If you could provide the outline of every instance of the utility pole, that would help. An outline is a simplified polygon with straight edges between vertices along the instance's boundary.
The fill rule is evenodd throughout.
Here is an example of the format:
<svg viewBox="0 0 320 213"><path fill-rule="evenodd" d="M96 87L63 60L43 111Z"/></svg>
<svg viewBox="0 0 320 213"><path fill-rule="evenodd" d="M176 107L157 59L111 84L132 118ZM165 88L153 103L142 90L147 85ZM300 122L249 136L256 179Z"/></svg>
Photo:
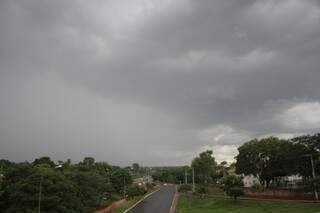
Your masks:
<svg viewBox="0 0 320 213"><path fill-rule="evenodd" d="M193 185L192 190L194 194L195 191L195 179L194 168L192 168L192 177Z"/></svg>
<svg viewBox="0 0 320 213"><path fill-rule="evenodd" d="M314 166L314 163L312 154L308 155L310 156L311 164L312 171L312 175L314 179L316 178ZM318 197L318 193L316 188L314 188L315 198L316 200L320 199Z"/></svg>
<svg viewBox="0 0 320 213"><path fill-rule="evenodd" d="M188 184L187 173L187 169L185 167L185 184Z"/></svg>
<svg viewBox="0 0 320 213"><path fill-rule="evenodd" d="M38 205L38 213L41 213L41 201L42 187L43 176L42 175L40 181L39 186L39 190Z"/></svg>

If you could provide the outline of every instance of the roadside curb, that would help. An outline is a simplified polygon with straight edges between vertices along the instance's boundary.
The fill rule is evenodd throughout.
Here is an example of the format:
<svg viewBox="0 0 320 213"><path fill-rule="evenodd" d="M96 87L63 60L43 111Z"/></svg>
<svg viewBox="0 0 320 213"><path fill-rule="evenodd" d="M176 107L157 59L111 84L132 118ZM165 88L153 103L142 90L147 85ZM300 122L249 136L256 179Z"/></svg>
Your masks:
<svg viewBox="0 0 320 213"><path fill-rule="evenodd" d="M176 208L179 194L178 193L177 188L175 185L175 190L176 190L173 198L169 213L175 213L176 212Z"/></svg>
<svg viewBox="0 0 320 213"><path fill-rule="evenodd" d="M161 188L158 189L146 195L137 202L132 206L123 212L123 213L127 213L134 208L140 203L153 194L159 191Z"/></svg>

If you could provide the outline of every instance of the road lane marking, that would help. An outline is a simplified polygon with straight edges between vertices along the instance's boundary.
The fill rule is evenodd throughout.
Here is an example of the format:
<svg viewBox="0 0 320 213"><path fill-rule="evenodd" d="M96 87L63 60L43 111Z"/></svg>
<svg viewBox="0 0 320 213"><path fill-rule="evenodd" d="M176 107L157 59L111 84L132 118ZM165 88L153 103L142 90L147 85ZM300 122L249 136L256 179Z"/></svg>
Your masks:
<svg viewBox="0 0 320 213"><path fill-rule="evenodd" d="M127 213L134 208L140 203L153 194L159 191L161 188L158 189L146 195L137 202L132 206L123 212L123 213Z"/></svg>

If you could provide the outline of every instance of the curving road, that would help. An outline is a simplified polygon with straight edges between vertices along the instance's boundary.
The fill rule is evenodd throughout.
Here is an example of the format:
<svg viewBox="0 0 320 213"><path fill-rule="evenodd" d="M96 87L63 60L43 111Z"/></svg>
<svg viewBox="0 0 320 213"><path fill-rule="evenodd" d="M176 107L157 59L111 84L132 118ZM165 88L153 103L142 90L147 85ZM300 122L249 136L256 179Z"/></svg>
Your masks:
<svg viewBox="0 0 320 213"><path fill-rule="evenodd" d="M136 206L136 207L129 211L129 213L169 213L172 202L174 197L175 191L175 186L163 186L159 191L155 193L148 197Z"/></svg>

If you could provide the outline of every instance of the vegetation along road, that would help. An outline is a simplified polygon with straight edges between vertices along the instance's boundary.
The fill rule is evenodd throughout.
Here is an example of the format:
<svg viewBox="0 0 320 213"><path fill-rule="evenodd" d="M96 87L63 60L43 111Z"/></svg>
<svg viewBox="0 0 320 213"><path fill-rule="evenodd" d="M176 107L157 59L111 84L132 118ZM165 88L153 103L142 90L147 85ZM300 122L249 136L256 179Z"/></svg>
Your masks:
<svg viewBox="0 0 320 213"><path fill-rule="evenodd" d="M131 210L130 209L129 213L169 213L172 202L174 197L175 191L175 186L163 186L159 191L155 193L148 197Z"/></svg>

